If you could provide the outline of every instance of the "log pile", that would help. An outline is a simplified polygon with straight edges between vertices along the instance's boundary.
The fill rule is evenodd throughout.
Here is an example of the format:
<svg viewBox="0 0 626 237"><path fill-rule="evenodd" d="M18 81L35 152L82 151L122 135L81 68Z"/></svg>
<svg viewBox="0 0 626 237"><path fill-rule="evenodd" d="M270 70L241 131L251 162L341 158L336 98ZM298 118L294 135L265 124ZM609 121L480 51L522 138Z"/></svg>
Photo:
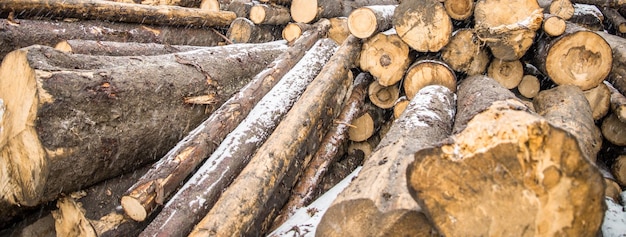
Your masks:
<svg viewBox="0 0 626 237"><path fill-rule="evenodd" d="M0 1L0 228L0 236L478 236L621 236L626 225L626 66L626 4L619 1L568 0L424 0L420 1L372 0L5 0Z"/></svg>

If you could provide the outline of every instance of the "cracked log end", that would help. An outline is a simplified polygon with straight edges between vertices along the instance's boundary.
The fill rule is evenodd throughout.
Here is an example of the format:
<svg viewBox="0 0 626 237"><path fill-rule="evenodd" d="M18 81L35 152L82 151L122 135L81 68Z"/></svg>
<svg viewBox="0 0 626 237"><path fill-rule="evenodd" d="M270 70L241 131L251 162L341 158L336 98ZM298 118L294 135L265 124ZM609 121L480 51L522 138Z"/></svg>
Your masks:
<svg viewBox="0 0 626 237"><path fill-rule="evenodd" d="M518 109L521 103L508 100L496 103L470 121L464 131L453 137L453 143L420 151L415 154L415 161L407 169L408 186L412 196L424 209L439 231L445 236L542 236L569 235L592 236L596 234L602 221L605 206L603 178L595 166L585 159L575 138L570 134L551 125L539 116Z"/></svg>
<svg viewBox="0 0 626 237"><path fill-rule="evenodd" d="M348 26L351 33L357 37L362 39L366 39L372 35L376 32L378 27L377 24L377 18L375 12L368 8L358 8L350 13L348 20Z"/></svg>
<svg viewBox="0 0 626 237"><path fill-rule="evenodd" d="M45 175L41 175L39 171L44 174L47 172L47 154L38 137L35 127L35 121L38 109L41 104L50 100L49 95L39 86L39 82L35 78L35 72L29 65L26 57L28 50L16 50L6 56L0 68L0 94L5 106L5 110L0 120L2 129L0 133L0 167L0 188L1 198L13 204L32 206L38 204L38 195L44 189ZM33 174L33 170L38 171Z"/></svg>
<svg viewBox="0 0 626 237"><path fill-rule="evenodd" d="M384 86L390 86L399 82L402 78L411 61L409 57L409 46L401 40L401 39L397 34L387 31L387 33L379 33L367 40L363 45L359 64L362 69L369 72L377 79L378 83Z"/></svg>

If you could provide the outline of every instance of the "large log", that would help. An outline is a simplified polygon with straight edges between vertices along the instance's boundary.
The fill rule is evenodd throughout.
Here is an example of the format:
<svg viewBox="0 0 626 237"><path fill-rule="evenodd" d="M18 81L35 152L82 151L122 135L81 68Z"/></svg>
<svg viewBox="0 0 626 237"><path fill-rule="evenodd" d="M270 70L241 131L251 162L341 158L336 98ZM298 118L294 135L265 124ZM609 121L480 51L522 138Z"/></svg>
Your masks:
<svg viewBox="0 0 626 237"><path fill-rule="evenodd" d="M279 56L266 68L254 77L249 84L244 87L221 106L208 118L192 131L153 166L150 171L128 190L122 202L124 207L128 203L139 203L143 208L134 207L129 216L140 222L153 211L157 204L157 194L161 194L159 200L168 196L176 190L180 183L184 181L203 160L210 156L229 133L242 121L246 118L252 109L276 84L282 78L300 61L305 54L329 28L329 21L320 21L313 30L308 31L285 52Z"/></svg>
<svg viewBox="0 0 626 237"><path fill-rule="evenodd" d="M373 6L367 6L356 9L349 14L348 19L348 27L351 33L359 38L365 39L379 32L386 31L392 27L392 18L396 5L377 5Z"/></svg>
<svg viewBox="0 0 626 237"><path fill-rule="evenodd" d="M399 4L394 12L393 21L393 25L398 35L405 42L412 48L420 52L437 52L449 42L452 31L452 24L451 20L443 6L438 0L426 0L424 1L403 1Z"/></svg>
<svg viewBox="0 0 626 237"><path fill-rule="evenodd" d="M186 133L207 117L206 112L211 112L247 83L251 78L287 48L282 42L259 45L254 49L229 46L156 56L111 57L68 54L43 46L34 46L14 51L7 56L0 67L0 94L6 105L0 137L0 163L9 171L2 174L2 201L25 206L33 206L53 199L61 192L69 192L128 171L163 155ZM184 104L183 99L203 98L206 106Z"/></svg>
<svg viewBox="0 0 626 237"><path fill-rule="evenodd" d="M510 92L492 79L482 76L473 76L463 80L459 86L457 118L474 118L462 125L462 129L444 144L417 152L414 161L407 170L408 184L411 195L422 207L442 235L449 236L548 236L561 235L594 236L600 227L604 211L604 185L602 175L581 151L576 138L564 130L551 125L548 121L533 113Z"/></svg>
<svg viewBox="0 0 626 237"><path fill-rule="evenodd" d="M221 143L211 155L189 180L172 198L163 208L158 215L141 234L141 236L183 236L189 234L195 224L205 216L217 201L221 194L246 166L254 153L267 139L306 88L337 48L336 44L331 40L322 40L312 47L310 53L304 56L299 63L294 66L255 106L248 115ZM129 197L136 197L143 193L135 191ZM125 209L130 215L133 208L126 205ZM143 208L139 205L140 211L144 212Z"/></svg>
<svg viewBox="0 0 626 237"><path fill-rule="evenodd" d="M316 150L321 139L335 116L339 111L347 89L353 80L348 75L349 69L355 67L361 45L356 37L350 36L329 61L267 140L257 151L248 164L237 178L222 195L214 207L194 229L190 236L221 236L244 235L261 235L266 231L277 213L287 200L292 186L301 172L301 167L306 166L305 156L309 156Z"/></svg>
<svg viewBox="0 0 626 237"><path fill-rule="evenodd" d="M443 86L436 85L424 88L416 95L400 118L395 121L390 130L364 164L359 176L340 194L322 218L317 230L318 236L427 236L433 234L434 229L416 202L412 201L406 185L406 169L411 160L413 153L433 145L450 135L454 115L455 101L453 92Z"/></svg>
<svg viewBox="0 0 626 237"><path fill-rule="evenodd" d="M173 53L183 52L207 48L208 47L183 45L171 45L152 43L121 42L109 41L80 40L65 40L56 44L55 49L69 53L93 55L114 56L149 56ZM257 46L251 44L242 47L248 47L252 48Z"/></svg>
<svg viewBox="0 0 626 237"><path fill-rule="evenodd" d="M10 12L14 12L14 17L36 17L40 16L64 18L72 18L105 20L117 22L129 22L146 24L197 27L228 26L237 16L232 12L222 11L211 11L173 6L154 6L126 3L122 3L98 0L5 0L0 2L0 16L5 16Z"/></svg>
<svg viewBox="0 0 626 237"><path fill-rule="evenodd" d="M461 29L454 32L451 37L450 41L441 51L441 59L449 65L453 70L470 75L476 75L484 73L490 61L488 52L483 46L483 45L477 38L473 30L471 29Z"/></svg>
<svg viewBox="0 0 626 237"><path fill-rule="evenodd" d="M610 97L610 104L611 110L622 122L626 122L626 96L625 96L612 86L609 82L605 81L604 82L604 83L609 90L611 94Z"/></svg>
<svg viewBox="0 0 626 237"><path fill-rule="evenodd" d="M429 85L442 85L454 92L456 91L456 77L454 73L447 64L438 60L432 60L424 58L418 58L409 68L406 73L403 83L403 88L407 97L410 99L423 88Z"/></svg>
<svg viewBox="0 0 626 237"><path fill-rule="evenodd" d="M383 86L390 86L399 82L403 77L406 70L411 62L409 45L405 44L395 31L392 29L387 31L379 33L365 41L362 48L360 61L359 65L362 70L370 72L376 79L379 84Z"/></svg>

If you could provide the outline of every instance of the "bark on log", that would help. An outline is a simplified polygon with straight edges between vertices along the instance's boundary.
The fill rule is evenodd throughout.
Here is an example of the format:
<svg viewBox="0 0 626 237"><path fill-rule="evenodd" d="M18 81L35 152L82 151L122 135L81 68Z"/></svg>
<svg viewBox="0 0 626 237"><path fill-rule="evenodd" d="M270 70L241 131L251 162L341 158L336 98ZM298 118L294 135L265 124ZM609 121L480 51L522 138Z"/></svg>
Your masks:
<svg viewBox="0 0 626 237"><path fill-rule="evenodd" d="M312 28L310 24L299 23L291 22L293 23L289 23L283 28L282 35L283 39L290 43L299 38L302 34L304 32L310 28Z"/></svg>
<svg viewBox="0 0 626 237"><path fill-rule="evenodd" d="M360 116L351 121L351 125L348 130L348 136L350 141L362 142L370 138L380 128L383 123L387 121L388 117L384 110L381 108L368 103L365 107L364 113Z"/></svg>
<svg viewBox="0 0 626 237"><path fill-rule="evenodd" d="M602 137L598 128L595 124L593 119L591 106L581 90L575 86L567 85L562 85L549 90L543 90L534 98L533 103L536 112L543 117L554 126L562 129L572 134L578 140L582 154L595 164L597 156L602 144Z"/></svg>
<svg viewBox="0 0 626 237"><path fill-rule="evenodd" d="M484 73L490 61L488 53L476 36L472 29L460 29L453 33L449 43L441 50L441 59L445 62L455 71L462 72L468 75L476 75Z"/></svg>
<svg viewBox="0 0 626 237"><path fill-rule="evenodd" d="M626 122L626 97L622 94L609 83L606 80L604 83L607 87L611 93L610 97L611 111L618 117L620 121L625 122Z"/></svg>
<svg viewBox="0 0 626 237"><path fill-rule="evenodd" d="M376 5L374 6L367 6L356 9L349 14L348 19L348 28L351 34L359 38L364 39L368 38L377 33L385 31L392 27L392 18L396 5Z"/></svg>
<svg viewBox="0 0 626 237"><path fill-rule="evenodd" d="M622 186L626 186L626 155L622 155L617 157L611 167L611 172L615 178L618 183Z"/></svg>
<svg viewBox="0 0 626 237"><path fill-rule="evenodd" d="M552 37L560 36L564 33L566 29L566 25L565 20L558 16L549 14L544 14L544 19L542 27L543 31L548 35Z"/></svg>
<svg viewBox="0 0 626 237"><path fill-rule="evenodd" d="M405 42L412 48L419 52L437 52L449 42L452 31L452 24L451 20L442 4L436 0L426 0L424 1L404 1L398 6L394 12L393 21L393 25L398 35Z"/></svg>
<svg viewBox="0 0 626 237"><path fill-rule="evenodd" d="M356 37L349 37L324 67L320 73L307 89L264 144L259 148L246 167L224 193L208 214L194 229L190 236L207 236L260 235L266 231L277 213L287 200L291 187L295 184L296 178L301 171L301 167L306 165L304 157L314 152L329 124L339 110L347 89L352 80L347 76L357 60L361 45Z"/></svg>
<svg viewBox="0 0 626 237"><path fill-rule="evenodd" d="M493 80L483 76L473 76L463 80L459 87L457 118L473 117L460 133L453 135L447 143L436 147L422 150L415 154L415 161L407 168L408 184L411 195L423 208L443 236L505 236L509 235L524 236L578 235L593 236L598 232L604 212L604 189L603 178L595 166L584 157L575 138L565 131L552 125L544 119L531 112L508 91Z"/></svg>
<svg viewBox="0 0 626 237"><path fill-rule="evenodd" d="M610 143L620 146L626 146L626 123L619 120L615 114L611 113L608 117L604 118L601 126L602 134Z"/></svg>
<svg viewBox="0 0 626 237"><path fill-rule="evenodd" d="M336 43L341 45L351 34L349 31L348 27L348 23L347 17L334 17L336 18L331 18L329 19L331 23L331 29L329 30L328 37L334 40Z"/></svg>
<svg viewBox="0 0 626 237"><path fill-rule="evenodd" d="M141 234L141 236L185 236L191 232L195 224L199 221L213 208L220 208L220 206L213 206L218 200L220 195L247 165L254 153L267 139L300 96L307 86L318 73L337 47L333 40L321 40L298 63L258 102L248 115L221 143L211 155L182 188L166 204L158 215ZM132 209L125 206L126 210Z"/></svg>
<svg viewBox="0 0 626 237"><path fill-rule="evenodd" d="M117 23L110 23L102 21L80 21L74 22L54 21L32 20L19 20L19 24L13 24L9 21L5 19L0 19L0 59L4 57L8 52L21 48L37 44L54 47L59 41L75 39L124 42L153 43L176 45L215 46L225 41L215 31L203 29L154 26L147 26L135 24Z"/></svg>
<svg viewBox="0 0 626 237"><path fill-rule="evenodd" d="M599 7L603 7L620 8L624 6L626 6L626 1L622 0L574 0L571 2L577 3L595 5Z"/></svg>
<svg viewBox="0 0 626 237"><path fill-rule="evenodd" d="M305 54L329 28L329 21L320 21L313 30L308 31L285 52L279 56L266 68L254 77L249 84L244 87L221 106L208 118L192 131L160 160L153 167L149 172L127 191L125 198L136 198L134 194L144 195L145 199L139 201L145 210L145 214L135 215L129 215L136 220L143 220L142 216L146 216L153 211L156 205L157 194L161 194L166 197L176 190L180 183L184 181L201 162L211 154L224 139L249 113L252 109L276 84L288 72L300 61Z"/></svg>
<svg viewBox="0 0 626 237"><path fill-rule="evenodd" d="M55 45L55 49L65 52L79 54L110 56L151 56L174 53L191 51L194 50L207 49L208 47L181 45L171 45L152 43L119 42L109 41L81 40L64 40ZM247 47L252 49L259 46L252 44L238 46L241 47Z"/></svg>
<svg viewBox="0 0 626 237"><path fill-rule="evenodd" d="M626 19L620 14L618 10L612 8L608 8L604 7L606 8L601 8L602 13L607 19L616 31L620 33L626 33Z"/></svg>
<svg viewBox="0 0 626 237"><path fill-rule="evenodd" d="M385 86L380 85L377 81L373 81L368 87L368 97L373 104L380 108L384 109L388 109L393 107L400 96L400 90L397 85Z"/></svg>
<svg viewBox="0 0 626 237"><path fill-rule="evenodd" d="M524 69L522 64L519 60L505 61L500 59L494 58L491 62L487 70L487 75L491 78L495 80L499 83L504 87L508 89L512 89L518 86L521 81L523 77L523 73Z"/></svg>
<svg viewBox="0 0 626 237"><path fill-rule="evenodd" d="M98 0L5 0L0 3L0 15L4 15L14 11L16 17L34 17L41 16L42 12L48 17L72 18L87 19L94 19L121 22L129 22L146 24L197 27L228 26L237 16L232 12L220 11L210 11L172 6L152 6L136 4L111 2Z"/></svg>
<svg viewBox="0 0 626 237"><path fill-rule="evenodd" d="M0 94L6 105L6 112L2 121L4 130L0 137L1 164L10 172L2 174L2 200L25 206L33 206L53 199L59 192L71 192L107 178L113 177L162 156L192 126L199 124L215 106L221 104L244 85L257 73L287 48L283 43L258 45L255 49L232 47L217 47L211 50L200 50L156 56L111 57L67 54L44 46L34 46L17 50L7 55L0 69ZM208 107L183 104L183 99L198 96L207 99Z"/></svg>
<svg viewBox="0 0 626 237"><path fill-rule="evenodd" d="M610 45L603 38L594 32L588 31L579 26L567 22L567 28L565 33L559 37L551 40L545 39L541 39L537 40L538 52L534 54L535 63L552 81L558 85L575 85L579 87L583 90L587 90L598 86L608 76L612 66L613 56Z"/></svg>
<svg viewBox="0 0 626 237"><path fill-rule="evenodd" d="M359 65L362 70L369 72L376 78L378 83L383 86L391 86L399 82L403 77L406 70L411 62L410 51L409 47L396 33L393 29L375 35L364 42Z"/></svg>
<svg viewBox="0 0 626 237"><path fill-rule="evenodd" d="M349 0L345 1L339 0L292 0L290 8L291 16L295 22L308 23L323 18L348 17L352 11L360 7L376 5L394 5L398 4L398 0Z"/></svg>
<svg viewBox="0 0 626 237"><path fill-rule="evenodd" d="M228 30L226 36L234 43L257 43L274 41L280 39L281 35L281 29L271 25L256 25L250 20L246 18L239 17L233 21Z"/></svg>
<svg viewBox="0 0 626 237"><path fill-rule="evenodd" d="M583 26L588 29L594 31L604 31L604 16L602 12L601 12L599 8L593 5L583 4L574 4L574 14L567 22L572 23Z"/></svg>
<svg viewBox="0 0 626 237"><path fill-rule="evenodd" d="M604 39L610 46L612 50L613 60L611 67L611 71L607 79L622 95L626 95L626 41L624 38L606 33L605 32L597 31L596 33Z"/></svg>
<svg viewBox="0 0 626 237"><path fill-rule="evenodd" d="M274 5L258 4L253 6L250 10L249 19L256 24L277 25L284 25L290 22L291 18L290 13L288 8L280 5Z"/></svg>
<svg viewBox="0 0 626 237"><path fill-rule="evenodd" d="M237 17L242 17L246 18L249 17L250 12L251 8L255 5L255 3L247 0L236 0L232 2L228 6L227 10L235 13Z"/></svg>
<svg viewBox="0 0 626 237"><path fill-rule="evenodd" d="M325 136L320 146L309 163L291 192L289 199L278 215L278 218L274 221L273 226L281 225L295 214L297 209L301 208L311 203L314 199L315 192L332 164L337 161L348 141L347 133L349 128L349 124L360 114L363 112L368 84L373 81L372 76L366 73L361 73L356 78L350 96L346 101L338 117L329 131Z"/></svg>
<svg viewBox="0 0 626 237"><path fill-rule="evenodd" d="M395 103L393 110L394 119L398 119L401 115L406 109L406 108L410 102L406 96L401 96Z"/></svg>
<svg viewBox="0 0 626 237"><path fill-rule="evenodd" d="M594 88L587 90L583 92L591 108L592 113L592 117L594 121L598 121L604 117L608 113L610 109L610 104L611 92L605 83L601 83L601 84Z"/></svg>
<svg viewBox="0 0 626 237"><path fill-rule="evenodd" d="M449 16L453 19L461 21L468 19L473 14L474 10L474 1L472 0L444 0L443 3L446 11Z"/></svg>
<svg viewBox="0 0 626 237"><path fill-rule="evenodd" d="M454 92L456 91L456 77L453 71L444 63L438 60L418 59L411 65L407 71L403 84L403 88L406 95L411 100L417 92L428 85L442 85Z"/></svg>
<svg viewBox="0 0 626 237"><path fill-rule="evenodd" d="M490 48L493 55L497 58L508 61L520 59L532 45L535 37L535 33L541 26L543 15L542 10L535 0L516 0L512 1L506 0L481 0L476 3L474 14L475 22L474 27L479 38ZM513 11L502 11L497 9L516 9Z"/></svg>
<svg viewBox="0 0 626 237"><path fill-rule="evenodd" d="M454 95L447 87L436 85L424 88L417 94L401 117L395 121L388 133L365 163L359 175L336 199L323 217L317 230L318 236L431 236L435 231L418 205L412 201L406 186L406 178L404 174L414 152L433 145L450 135L455 104Z"/></svg>

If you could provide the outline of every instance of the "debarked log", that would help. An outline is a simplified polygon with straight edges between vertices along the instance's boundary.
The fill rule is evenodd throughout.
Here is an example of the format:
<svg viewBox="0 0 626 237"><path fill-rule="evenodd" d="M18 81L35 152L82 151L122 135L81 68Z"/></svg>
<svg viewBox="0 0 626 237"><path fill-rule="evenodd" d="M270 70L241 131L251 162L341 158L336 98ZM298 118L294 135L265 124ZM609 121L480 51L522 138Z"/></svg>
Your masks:
<svg viewBox="0 0 626 237"><path fill-rule="evenodd" d="M2 121L3 130L0 136L1 164L8 171L2 174L2 200L22 206L33 206L53 199L61 192L71 192L104 179L116 176L151 161L163 155L186 133L201 122L207 115L244 85L278 55L288 49L284 43L277 42L260 45L254 49L231 46L156 56L111 57L67 54L45 46L34 46L14 51L7 56L0 67L0 94L6 106ZM185 100L206 105L188 105Z"/></svg>
<svg viewBox="0 0 626 237"><path fill-rule="evenodd" d="M362 48L359 66L363 70L368 72L374 76L379 84L383 86L390 86L396 84L402 79L407 68L412 61L409 47L397 34L395 30L392 29L387 31L379 33L365 40Z"/></svg>

